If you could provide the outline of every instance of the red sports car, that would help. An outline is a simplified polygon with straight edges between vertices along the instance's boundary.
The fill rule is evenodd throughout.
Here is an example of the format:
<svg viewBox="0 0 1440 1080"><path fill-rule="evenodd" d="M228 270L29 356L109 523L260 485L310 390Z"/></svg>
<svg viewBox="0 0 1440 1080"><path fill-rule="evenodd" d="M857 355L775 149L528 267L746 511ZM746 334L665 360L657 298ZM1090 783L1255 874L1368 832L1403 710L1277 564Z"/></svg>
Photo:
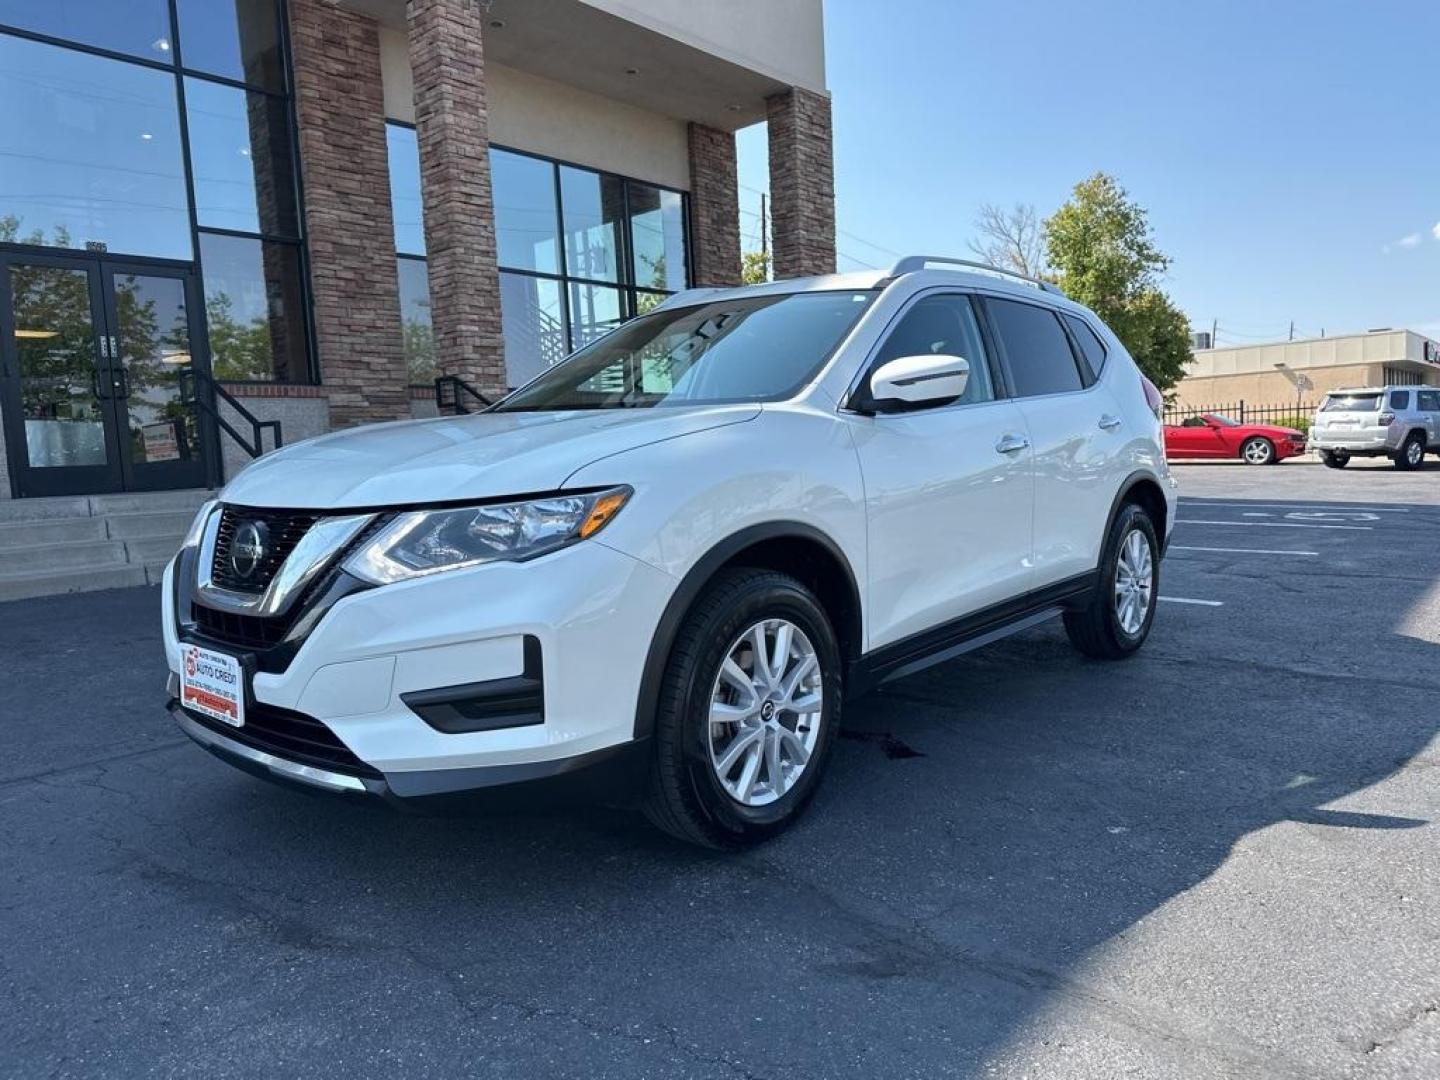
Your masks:
<svg viewBox="0 0 1440 1080"><path fill-rule="evenodd" d="M1302 431L1265 424L1243 424L1221 414L1204 414L1187 418L1177 425L1167 424L1163 427L1166 455L1169 460L1239 458L1248 464L1258 465L1273 464L1306 451L1306 436Z"/></svg>

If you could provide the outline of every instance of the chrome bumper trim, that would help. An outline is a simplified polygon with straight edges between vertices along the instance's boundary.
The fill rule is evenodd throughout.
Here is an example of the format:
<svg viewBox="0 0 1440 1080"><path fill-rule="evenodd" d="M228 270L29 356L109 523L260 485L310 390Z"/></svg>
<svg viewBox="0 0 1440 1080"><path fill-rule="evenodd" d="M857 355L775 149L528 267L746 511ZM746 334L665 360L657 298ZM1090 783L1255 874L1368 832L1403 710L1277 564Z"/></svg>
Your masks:
<svg viewBox="0 0 1440 1080"><path fill-rule="evenodd" d="M172 714L183 732L203 747L231 756L241 758L265 768L279 776L330 791L366 793L368 789L358 778L294 762L253 748L214 732L193 720L177 708L172 710Z"/></svg>

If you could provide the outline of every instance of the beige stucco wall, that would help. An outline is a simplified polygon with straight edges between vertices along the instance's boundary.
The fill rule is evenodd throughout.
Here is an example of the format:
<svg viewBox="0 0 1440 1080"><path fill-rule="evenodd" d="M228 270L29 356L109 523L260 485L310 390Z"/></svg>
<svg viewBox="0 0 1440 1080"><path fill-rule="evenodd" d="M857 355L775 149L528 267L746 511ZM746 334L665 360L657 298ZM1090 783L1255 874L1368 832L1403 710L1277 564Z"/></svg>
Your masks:
<svg viewBox="0 0 1440 1080"><path fill-rule="evenodd" d="M490 139L494 143L682 189L689 189L688 148L684 122L630 106L554 81L492 63L486 67ZM381 28L381 57L387 117L414 123L413 84L404 32Z"/></svg>
<svg viewBox="0 0 1440 1080"><path fill-rule="evenodd" d="M1272 368L1266 371L1204 377L1187 377L1174 387L1172 393L1177 404L1184 407L1201 407L1230 405L1242 400L1249 405L1281 405L1297 401L1297 390L1294 383L1282 372ZM1383 364L1347 364L1333 367L1307 369L1305 373L1314 387L1298 395L1306 404L1315 403L1326 391L1338 388L1383 384Z"/></svg>
<svg viewBox="0 0 1440 1080"><path fill-rule="evenodd" d="M1208 350L1197 352L1188 372L1191 377L1217 376L1250 372L1271 372L1279 364L1309 373L1313 369L1346 365L1394 362L1409 355L1409 339L1413 338L1419 347L1420 337L1402 330L1397 331Z"/></svg>
<svg viewBox="0 0 1440 1080"><path fill-rule="evenodd" d="M765 72L783 82L817 91L825 91L825 67L822 0L611 0L581 0L591 6L754 70Z"/></svg>

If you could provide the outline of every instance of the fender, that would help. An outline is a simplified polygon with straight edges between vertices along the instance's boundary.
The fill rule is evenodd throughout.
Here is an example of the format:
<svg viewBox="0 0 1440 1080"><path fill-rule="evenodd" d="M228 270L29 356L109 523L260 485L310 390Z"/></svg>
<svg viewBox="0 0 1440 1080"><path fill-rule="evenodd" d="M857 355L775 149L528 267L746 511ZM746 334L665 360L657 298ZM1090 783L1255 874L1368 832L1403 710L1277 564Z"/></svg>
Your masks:
<svg viewBox="0 0 1440 1080"><path fill-rule="evenodd" d="M784 538L796 538L815 542L826 549L845 570L851 603L858 616L862 611L859 590L853 569L844 553L831 537L814 526L799 521L772 521L747 527L719 541L687 571L666 606L651 641L641 678L636 710L634 737L638 739L650 736L654 731L658 694L670 653L684 617L705 586L719 569L741 551L759 542ZM854 660L860 653L860 621L857 617L853 641L841 641L842 655Z"/></svg>
<svg viewBox="0 0 1440 1080"><path fill-rule="evenodd" d="M1162 501L1166 502L1168 516L1168 502L1164 498L1164 489L1160 477L1145 470L1136 470L1127 476L1118 489L1109 512L1102 538L1108 537L1121 507L1132 490L1142 481L1149 481L1160 489ZM1168 527L1160 537L1160 557L1164 558L1169 541L1169 531Z"/></svg>

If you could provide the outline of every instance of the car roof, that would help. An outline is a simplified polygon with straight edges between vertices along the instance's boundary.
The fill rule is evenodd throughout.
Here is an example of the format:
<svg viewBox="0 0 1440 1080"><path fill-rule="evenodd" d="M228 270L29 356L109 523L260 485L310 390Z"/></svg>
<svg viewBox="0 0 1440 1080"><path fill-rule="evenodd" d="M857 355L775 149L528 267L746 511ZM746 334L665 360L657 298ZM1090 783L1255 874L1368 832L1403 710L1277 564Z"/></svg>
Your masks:
<svg viewBox="0 0 1440 1080"><path fill-rule="evenodd" d="M825 291L860 291L880 289L901 281L915 286L946 285L984 290L1033 301L1037 300L1060 309L1083 313L1089 310L1053 287L1030 281L1002 270L971 264L949 266L928 262L916 269L864 271L782 279L753 285L691 288L671 295L658 308L669 308L719 300ZM897 262L897 267L915 262L915 256Z"/></svg>

